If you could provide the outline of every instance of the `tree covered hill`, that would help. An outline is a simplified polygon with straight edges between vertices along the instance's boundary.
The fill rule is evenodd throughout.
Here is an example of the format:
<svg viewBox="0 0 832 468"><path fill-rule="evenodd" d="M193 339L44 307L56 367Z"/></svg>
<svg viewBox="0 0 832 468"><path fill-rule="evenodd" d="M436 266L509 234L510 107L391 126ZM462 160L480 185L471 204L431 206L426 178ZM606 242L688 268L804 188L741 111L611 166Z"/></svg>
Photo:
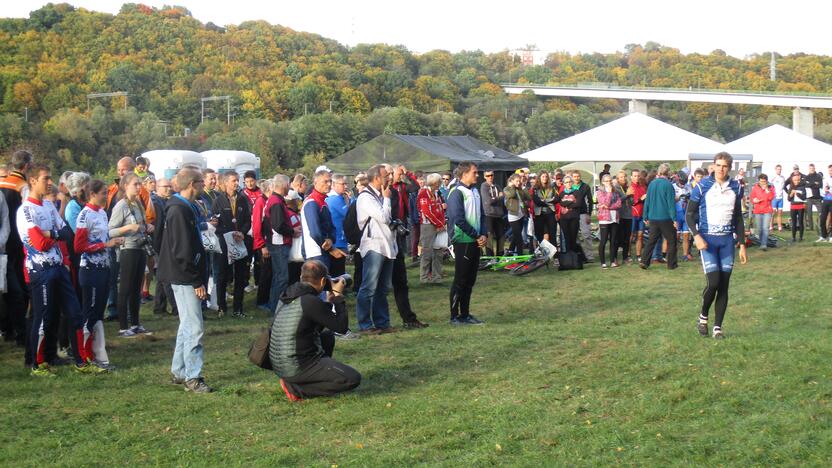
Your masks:
<svg viewBox="0 0 832 468"><path fill-rule="evenodd" d="M769 81L768 53L738 59L717 50L709 54L682 54L676 49L654 43L626 45L624 52L584 54L552 53L542 66L525 66L509 51L487 54L480 51L412 53L402 46L364 43L350 48L326 38L257 20L224 27L198 21L183 7L152 8L139 4L125 4L117 15L94 12L64 4L49 4L24 19L0 19L0 151L30 146L60 169L81 167L99 173L109 172L118 157L157 148L173 147L200 150L212 148L243 149L260 154L266 171L311 166L385 132L424 134L469 134L517 153L572 135L621 114L627 103L612 100L540 99L533 96L504 96L498 84L504 82L567 84L603 82L626 86L733 89L787 92L826 92L832 84L832 57L798 54L778 57L777 82ZM775 122L789 124L790 110L753 106L665 103L651 106L652 115L708 137L731 140ZM207 101L202 123L200 97L230 96L232 123L227 126L225 101ZM817 112L819 138L832 138L829 112ZM88 93L126 91L129 97L87 100Z"/></svg>

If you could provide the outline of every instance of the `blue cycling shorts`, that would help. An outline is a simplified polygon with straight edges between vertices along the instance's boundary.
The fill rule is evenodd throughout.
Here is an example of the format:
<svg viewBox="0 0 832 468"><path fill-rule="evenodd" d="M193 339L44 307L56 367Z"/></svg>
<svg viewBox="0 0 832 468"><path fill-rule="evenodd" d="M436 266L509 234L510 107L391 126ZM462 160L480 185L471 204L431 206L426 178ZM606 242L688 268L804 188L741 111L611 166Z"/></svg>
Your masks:
<svg viewBox="0 0 832 468"><path fill-rule="evenodd" d="M720 272L732 272L734 261L735 245L734 236L730 234L724 235L718 235L700 234L708 245L706 249L700 252L704 271L705 273Z"/></svg>

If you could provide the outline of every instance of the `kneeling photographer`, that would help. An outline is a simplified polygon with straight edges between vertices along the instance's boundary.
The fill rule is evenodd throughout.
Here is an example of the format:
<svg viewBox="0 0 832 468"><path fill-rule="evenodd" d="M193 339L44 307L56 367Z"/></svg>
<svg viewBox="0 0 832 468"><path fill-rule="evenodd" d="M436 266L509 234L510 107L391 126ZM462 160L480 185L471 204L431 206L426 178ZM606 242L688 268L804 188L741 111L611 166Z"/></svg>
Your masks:
<svg viewBox="0 0 832 468"><path fill-rule="evenodd" d="M333 333L346 333L348 329L348 317L343 292L347 285L347 278L330 279L325 265L317 260L309 260L302 265L300 281L290 286L281 297L272 326L269 347L269 357L272 367L280 378L281 386L291 401L320 396L330 396L356 388L360 384L361 375L354 369L331 358L335 344ZM326 301L321 299L321 294L326 290Z"/></svg>

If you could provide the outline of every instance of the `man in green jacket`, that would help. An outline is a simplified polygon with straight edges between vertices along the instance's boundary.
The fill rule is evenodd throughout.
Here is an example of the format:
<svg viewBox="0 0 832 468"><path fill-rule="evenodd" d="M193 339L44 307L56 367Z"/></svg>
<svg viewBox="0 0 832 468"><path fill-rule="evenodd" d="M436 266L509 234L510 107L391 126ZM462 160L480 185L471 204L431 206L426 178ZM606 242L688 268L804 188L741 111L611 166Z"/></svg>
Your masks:
<svg viewBox="0 0 832 468"><path fill-rule="evenodd" d="M678 227L675 221L675 191L668 177L670 169L668 164L662 163L658 169L656 179L651 182L647 191L647 197L644 203L644 212L643 216L645 224L649 226L649 238L642 257L640 265L641 269L647 269L650 261L650 254L662 237L668 241L667 258L667 268L671 270L677 268L677 241L676 237Z"/></svg>

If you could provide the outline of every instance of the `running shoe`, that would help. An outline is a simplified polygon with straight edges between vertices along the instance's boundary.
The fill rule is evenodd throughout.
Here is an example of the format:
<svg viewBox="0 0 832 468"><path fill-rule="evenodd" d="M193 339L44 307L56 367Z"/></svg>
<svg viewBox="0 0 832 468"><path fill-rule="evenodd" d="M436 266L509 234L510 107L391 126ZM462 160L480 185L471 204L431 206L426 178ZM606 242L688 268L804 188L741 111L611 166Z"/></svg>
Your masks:
<svg viewBox="0 0 832 468"><path fill-rule="evenodd" d="M126 329L122 330L119 330L118 336L126 338L131 338L136 336L136 333L131 329Z"/></svg>
<svg viewBox="0 0 832 468"><path fill-rule="evenodd" d="M603 269L608 269L608 265L605 263L604 263L600 265L600 268Z"/></svg>
<svg viewBox="0 0 832 468"><path fill-rule="evenodd" d="M429 324L421 322L418 320L412 320L414 321L404 323L404 325L403 325L405 329L419 329L426 328L430 325Z"/></svg>
<svg viewBox="0 0 832 468"><path fill-rule="evenodd" d="M828 242L828 239L823 237L819 237L815 242L817 243Z"/></svg>
<svg viewBox="0 0 832 468"><path fill-rule="evenodd" d="M151 332L147 330L141 325L137 325L131 328L131 329L136 335L143 334L152 335L152 332Z"/></svg>
<svg viewBox="0 0 832 468"><path fill-rule="evenodd" d="M460 318L459 321L464 325L481 325L485 323L472 315L468 315L468 316Z"/></svg>
<svg viewBox="0 0 832 468"><path fill-rule="evenodd" d="M617 262L613 262L611 265L612 268L616 268L620 266L619 265Z"/></svg>
<svg viewBox="0 0 832 468"><path fill-rule="evenodd" d="M97 366L102 369L106 372L111 372L115 371L116 367L110 363L96 360L93 360L92 363L93 365Z"/></svg>
<svg viewBox="0 0 832 468"><path fill-rule="evenodd" d="M80 373L89 374L97 374L106 373L107 371L98 366L94 365L91 361L87 363L79 364L74 365L73 368L76 372Z"/></svg>
<svg viewBox="0 0 832 468"><path fill-rule="evenodd" d="M280 385L284 392L287 398L292 402L300 402L304 400L299 396L295 395L291 392L283 379L280 379Z"/></svg>
<svg viewBox="0 0 832 468"><path fill-rule="evenodd" d="M213 389L207 385L202 377L193 379L187 380L184 385L186 391L197 393L209 393L213 391Z"/></svg>
<svg viewBox="0 0 832 468"><path fill-rule="evenodd" d="M716 339L724 339L725 337L720 327L714 327L713 330L713 338Z"/></svg>
<svg viewBox="0 0 832 468"><path fill-rule="evenodd" d="M245 293L249 293L257 289L258 288L257 285L250 284L244 288Z"/></svg>
<svg viewBox="0 0 832 468"><path fill-rule="evenodd" d="M706 337L708 336L708 326L707 322L703 322L699 319L697 322L697 327L698 331L701 336Z"/></svg>
<svg viewBox="0 0 832 468"><path fill-rule="evenodd" d="M347 330L347 332L343 334L338 333L334 333L335 339L343 341L351 341L360 339L361 337L359 334L355 333L354 334L351 330Z"/></svg>
<svg viewBox="0 0 832 468"><path fill-rule="evenodd" d="M449 320L449 324L453 326L456 326L463 325L463 324L458 317L453 317Z"/></svg>
<svg viewBox="0 0 832 468"><path fill-rule="evenodd" d="M237 311L233 313L233 317L236 318L246 318L248 317L246 314L241 311Z"/></svg>
<svg viewBox="0 0 832 468"><path fill-rule="evenodd" d="M55 372L49 365L45 363L41 363L38 367L32 369L30 373L32 376L41 377L55 377Z"/></svg>

